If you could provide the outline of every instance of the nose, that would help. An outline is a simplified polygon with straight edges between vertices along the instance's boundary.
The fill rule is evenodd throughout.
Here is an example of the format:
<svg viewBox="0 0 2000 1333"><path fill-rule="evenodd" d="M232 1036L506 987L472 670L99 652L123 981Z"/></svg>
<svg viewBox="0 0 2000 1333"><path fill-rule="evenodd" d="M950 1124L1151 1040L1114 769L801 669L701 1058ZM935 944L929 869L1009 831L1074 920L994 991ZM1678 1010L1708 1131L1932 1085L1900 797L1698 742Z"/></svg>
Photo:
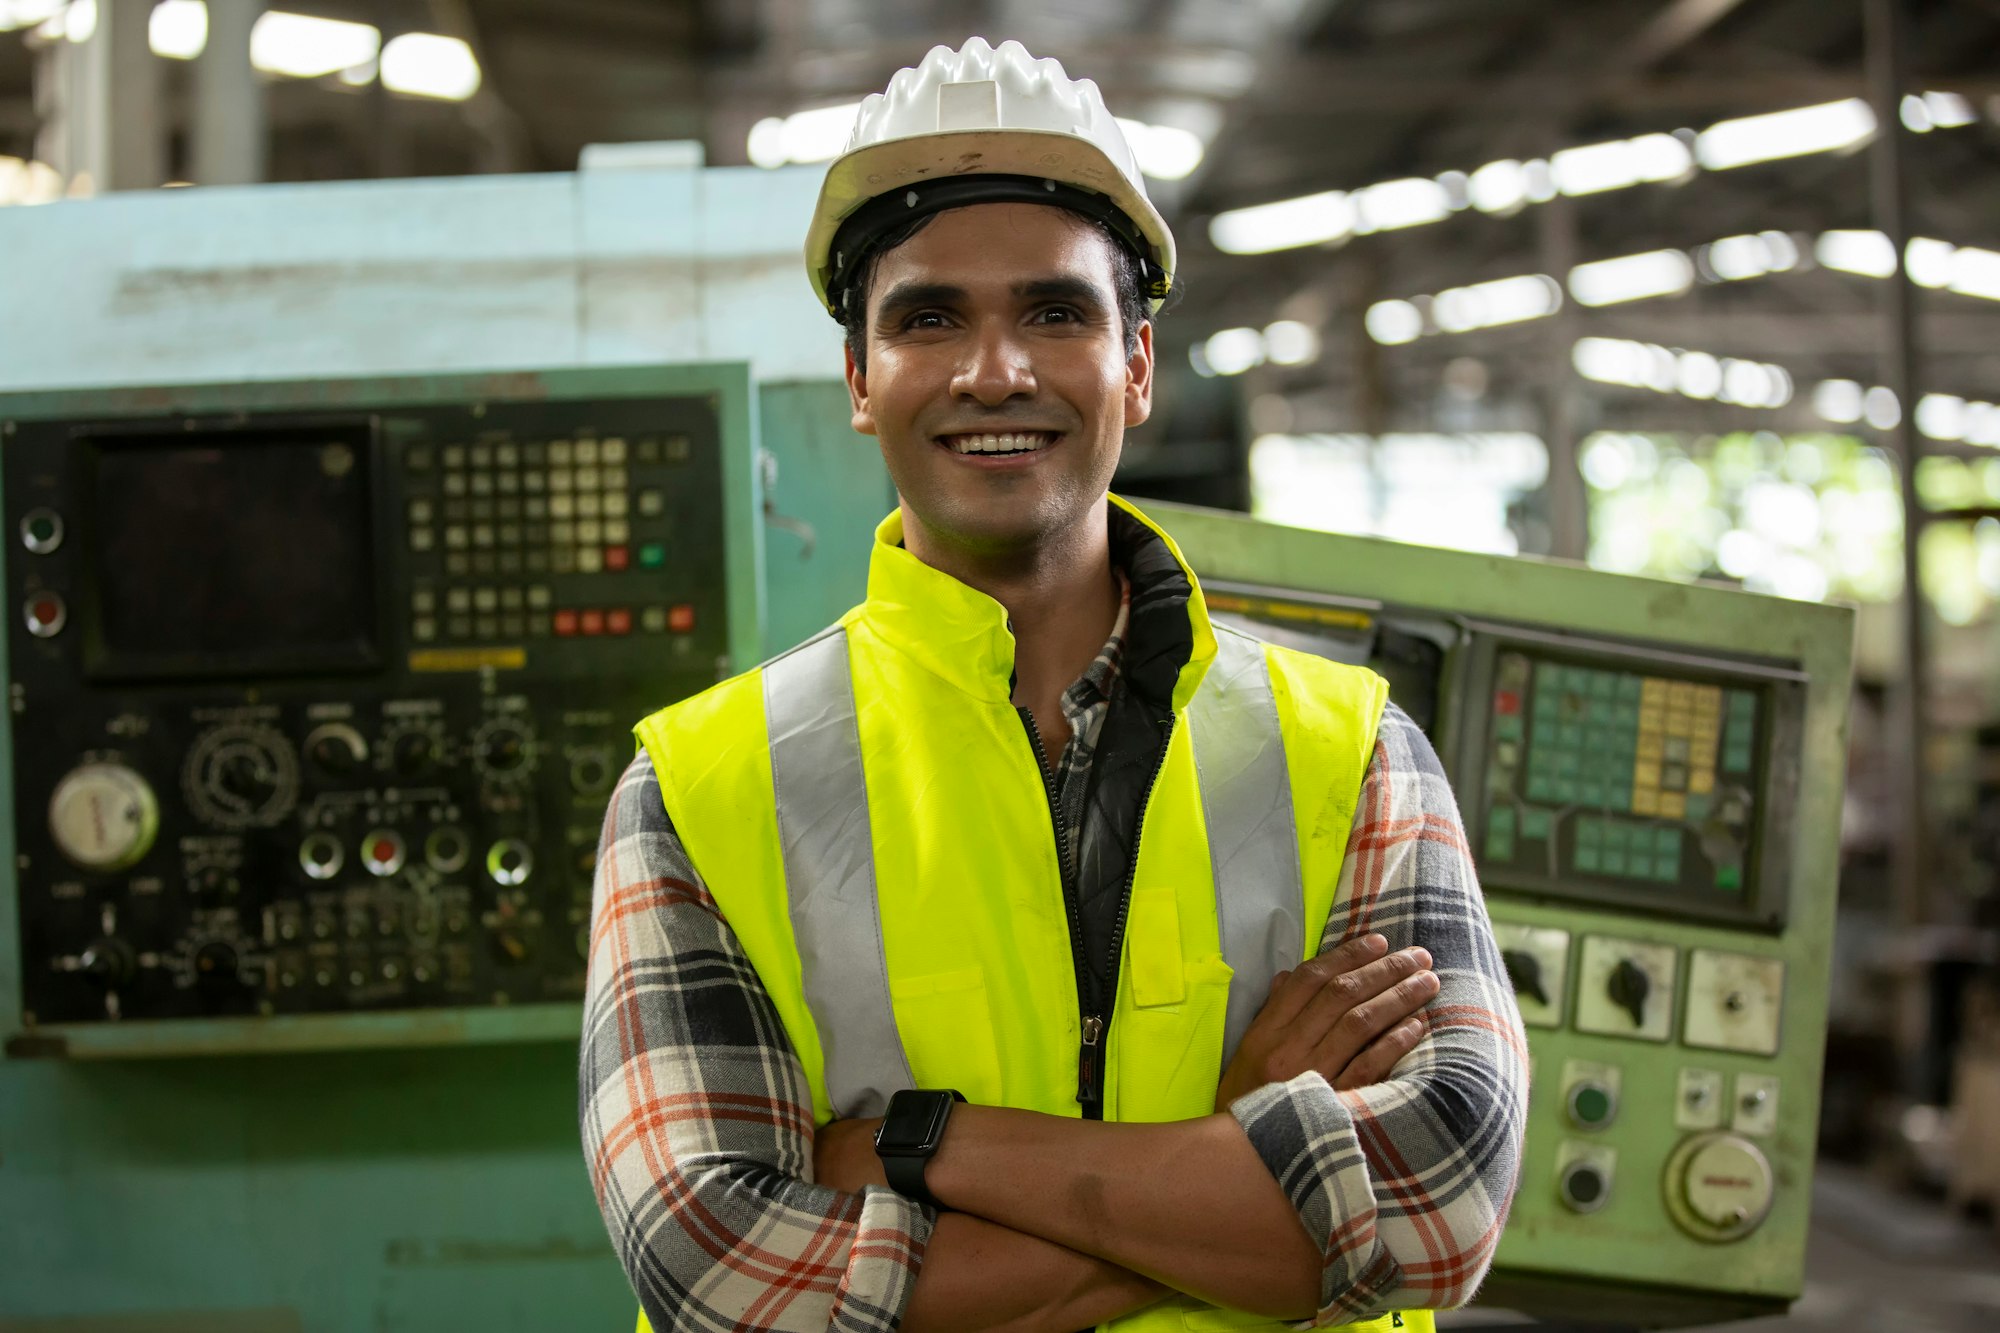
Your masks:
<svg viewBox="0 0 2000 1333"><path fill-rule="evenodd" d="M983 406L996 407L1016 397L1032 397L1037 389L1031 360L1026 348L1019 344L1008 321L984 321L972 337L963 343L964 353L954 375L951 387L954 397L976 401Z"/></svg>

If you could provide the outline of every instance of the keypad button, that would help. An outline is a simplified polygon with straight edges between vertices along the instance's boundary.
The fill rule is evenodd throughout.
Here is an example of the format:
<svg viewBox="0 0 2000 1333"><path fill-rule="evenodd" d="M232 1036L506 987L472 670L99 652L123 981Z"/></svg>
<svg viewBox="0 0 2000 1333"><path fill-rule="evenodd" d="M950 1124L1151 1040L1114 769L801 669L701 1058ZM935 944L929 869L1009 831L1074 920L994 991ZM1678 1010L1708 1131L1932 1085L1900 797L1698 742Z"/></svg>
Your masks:
<svg viewBox="0 0 2000 1333"><path fill-rule="evenodd" d="M454 550L464 550L470 545L470 535L466 526L458 524L454 524L446 527L444 535L447 549Z"/></svg>
<svg viewBox="0 0 2000 1333"><path fill-rule="evenodd" d="M497 466L504 468L514 468L520 465L520 451L516 445L509 443L496 446L494 452L494 460Z"/></svg>
<svg viewBox="0 0 2000 1333"><path fill-rule="evenodd" d="M522 540L522 530L520 524L500 524L497 530L497 536L499 544L504 547L514 547L519 546Z"/></svg>
<svg viewBox="0 0 2000 1333"><path fill-rule="evenodd" d="M547 462L553 467L569 467L573 460L573 447L571 442L566 440L549 441Z"/></svg>
<svg viewBox="0 0 2000 1333"><path fill-rule="evenodd" d="M629 567L630 559L629 547L621 545L614 545L606 548L603 553L603 564L606 571L617 572L624 571Z"/></svg>
<svg viewBox="0 0 2000 1333"><path fill-rule="evenodd" d="M473 622L470 616L454 616L447 619L446 626L447 633L451 638L460 639L469 638L472 633Z"/></svg>
<svg viewBox="0 0 2000 1333"><path fill-rule="evenodd" d="M574 443L573 459L577 465L593 465L597 463L599 455L599 446L597 441L588 439L579 439Z"/></svg>
<svg viewBox="0 0 2000 1333"><path fill-rule="evenodd" d="M517 550L509 549L499 553L497 563L498 571L503 574L516 575L523 571L522 553Z"/></svg>
<svg viewBox="0 0 2000 1333"><path fill-rule="evenodd" d="M574 472L574 485L577 490L594 490L599 489L601 482L598 470L595 466L578 466Z"/></svg>
<svg viewBox="0 0 2000 1333"><path fill-rule="evenodd" d="M629 483L629 477L626 469L621 466L600 468L600 486L607 491L624 490Z"/></svg>
<svg viewBox="0 0 2000 1333"><path fill-rule="evenodd" d="M575 496L565 493L550 496L548 503L549 516L556 519L570 519L576 514Z"/></svg>
<svg viewBox="0 0 2000 1333"><path fill-rule="evenodd" d="M552 619L552 627L555 634L560 637L571 637L579 632L579 618L576 610L564 609L554 612Z"/></svg>
<svg viewBox="0 0 2000 1333"><path fill-rule="evenodd" d="M471 566L469 556L463 553L454 552L446 556L445 567L447 574L456 577L462 577L470 573Z"/></svg>
<svg viewBox="0 0 2000 1333"><path fill-rule="evenodd" d="M433 521L433 506L431 500L419 498L410 501L408 507L408 520L413 525L426 525Z"/></svg>
<svg viewBox="0 0 2000 1333"><path fill-rule="evenodd" d="M550 619L546 615L528 616L526 622L529 637L541 638L549 636L551 629Z"/></svg>
<svg viewBox="0 0 2000 1333"><path fill-rule="evenodd" d="M411 529L409 536L410 549L415 552L428 552L434 548L436 539L436 533L434 529L427 527Z"/></svg>
<svg viewBox="0 0 2000 1333"><path fill-rule="evenodd" d="M473 525L471 536L473 548L488 549L494 545L495 533L492 525L482 523Z"/></svg>
<svg viewBox="0 0 2000 1333"><path fill-rule="evenodd" d="M474 445L468 451L468 461L473 468L490 468L493 463L493 451L490 445Z"/></svg>
<svg viewBox="0 0 2000 1333"><path fill-rule="evenodd" d="M532 522L548 518L548 501L540 497L531 497L523 502L523 515Z"/></svg>
<svg viewBox="0 0 2000 1333"><path fill-rule="evenodd" d="M475 522L491 522L495 516L496 510L496 502L489 498L473 499L469 502L470 516Z"/></svg>
<svg viewBox="0 0 2000 1333"><path fill-rule="evenodd" d="M611 608L605 614L605 627L608 634L621 636L629 634L632 629L632 614L629 608Z"/></svg>
<svg viewBox="0 0 2000 1333"><path fill-rule="evenodd" d="M542 442L534 441L521 445L521 461L526 465L532 467L540 467L546 462L546 447Z"/></svg>
<svg viewBox="0 0 2000 1333"><path fill-rule="evenodd" d="M638 513L643 517L658 517L665 511L664 494L655 488L639 492L637 503Z"/></svg>
<svg viewBox="0 0 2000 1333"><path fill-rule="evenodd" d="M603 538L609 544L622 544L629 541L630 533L629 525L623 519L608 519L603 524Z"/></svg>
<svg viewBox="0 0 2000 1333"><path fill-rule="evenodd" d="M414 613L427 614L435 610L436 604L436 595L434 590L427 588L414 589L411 595L411 608Z"/></svg>
<svg viewBox="0 0 2000 1333"><path fill-rule="evenodd" d="M507 637L514 638L522 637L526 631L526 622L520 614L510 614L502 616L501 623L501 633Z"/></svg>
<svg viewBox="0 0 2000 1333"><path fill-rule="evenodd" d="M649 543L640 547L638 557L641 569L658 569L663 567L665 562L665 548L663 544Z"/></svg>
<svg viewBox="0 0 2000 1333"><path fill-rule="evenodd" d="M575 524L571 522L556 522L549 525L550 541L553 545L562 546L572 545L576 541Z"/></svg>
<svg viewBox="0 0 2000 1333"><path fill-rule="evenodd" d="M462 587L454 587L447 590L446 595L446 604L449 611L456 613L462 613L470 610L472 605L472 590Z"/></svg>
<svg viewBox="0 0 2000 1333"><path fill-rule="evenodd" d="M499 624L497 616L480 616L475 619L476 634L480 637L489 639L497 636L499 632Z"/></svg>
<svg viewBox="0 0 2000 1333"><path fill-rule="evenodd" d="M627 455L627 442L621 437L612 437L603 440L600 449L600 461L605 464L619 464L624 462Z"/></svg>
<svg viewBox="0 0 2000 1333"><path fill-rule="evenodd" d="M678 435L667 438L664 442L664 453L666 461L672 463L685 463L691 455L691 439L684 435Z"/></svg>
<svg viewBox="0 0 2000 1333"><path fill-rule="evenodd" d="M442 493L448 497L460 497L465 495L467 490L466 476L462 473L447 473L442 480Z"/></svg>
<svg viewBox="0 0 2000 1333"><path fill-rule="evenodd" d="M524 604L524 592L519 586L509 586L499 590L499 601L503 610L520 610Z"/></svg>
<svg viewBox="0 0 2000 1333"><path fill-rule="evenodd" d="M466 449L462 446L453 445L444 447L442 454L442 462L446 470L463 469L466 465Z"/></svg>
<svg viewBox="0 0 2000 1333"><path fill-rule="evenodd" d="M533 609L545 609L550 606L552 598L551 589L546 585L537 584L529 587L526 591L526 605Z"/></svg>
<svg viewBox="0 0 2000 1333"><path fill-rule="evenodd" d="M444 501L442 508L444 517L447 522L465 522L471 517L471 502L462 498Z"/></svg>
<svg viewBox="0 0 2000 1333"><path fill-rule="evenodd" d="M432 642L437 638L438 624L435 618L428 616L419 616L412 620L412 638L418 642Z"/></svg>
<svg viewBox="0 0 2000 1333"><path fill-rule="evenodd" d="M475 497L492 495L494 487L494 480L491 473L481 472L475 472L470 475L470 492Z"/></svg>
<svg viewBox="0 0 2000 1333"><path fill-rule="evenodd" d="M529 494L539 494L545 491L547 487L547 477L545 473L537 471L532 471L522 474L522 490Z"/></svg>
<svg viewBox="0 0 2000 1333"><path fill-rule="evenodd" d="M645 437L638 440L634 448L634 456L639 463L658 463L662 457L662 442L656 437Z"/></svg>
<svg viewBox="0 0 2000 1333"><path fill-rule="evenodd" d="M518 521L522 516L522 502L518 499L510 498L497 501L497 517L503 521Z"/></svg>
<svg viewBox="0 0 2000 1333"><path fill-rule="evenodd" d="M687 633L694 629L696 620L695 609L691 604L678 604L669 608L668 617L669 628L678 633Z"/></svg>
<svg viewBox="0 0 2000 1333"><path fill-rule="evenodd" d="M433 447L427 444L413 444L406 450L405 463L407 469L413 472L427 472L434 466L435 454Z"/></svg>
<svg viewBox="0 0 2000 1333"><path fill-rule="evenodd" d="M659 606L649 606L642 609L640 619L642 629L648 632L659 633L666 631L668 618L666 608Z"/></svg>
<svg viewBox="0 0 2000 1333"><path fill-rule="evenodd" d="M513 472L503 472L496 475L495 480L496 491L503 496L517 494L520 488L520 475Z"/></svg>
<svg viewBox="0 0 2000 1333"><path fill-rule="evenodd" d="M602 501L602 513L608 517L622 517L628 513L630 501L626 492L614 491L605 494Z"/></svg>
<svg viewBox="0 0 2000 1333"><path fill-rule="evenodd" d="M575 498L575 508L578 516L588 518L597 518L601 511L601 498L595 491L578 494Z"/></svg>
<svg viewBox="0 0 2000 1333"><path fill-rule="evenodd" d="M575 476L571 470L565 469L555 469L550 471L547 478L549 491L553 493L568 492L574 490Z"/></svg>
<svg viewBox="0 0 2000 1333"><path fill-rule="evenodd" d="M480 587L473 590L472 603L476 610L482 612L489 612L498 608L498 591L491 587Z"/></svg>
<svg viewBox="0 0 2000 1333"><path fill-rule="evenodd" d="M599 573L602 568L602 551L594 545L577 548L575 554L577 573Z"/></svg>
<svg viewBox="0 0 2000 1333"><path fill-rule="evenodd" d="M573 546L560 546L551 551L549 557L552 571L559 574L572 573L576 572L576 552Z"/></svg>
<svg viewBox="0 0 2000 1333"><path fill-rule="evenodd" d="M579 617L579 629L584 636L597 636L605 633L605 616L603 610L587 609L582 611Z"/></svg>
<svg viewBox="0 0 2000 1333"><path fill-rule="evenodd" d="M596 519L585 519L577 522L575 526L576 540L582 544L596 544L602 541L602 524Z"/></svg>
<svg viewBox="0 0 2000 1333"><path fill-rule="evenodd" d="M472 572L479 575L490 575L495 573L497 569L497 563L492 552L475 552L472 556Z"/></svg>
<svg viewBox="0 0 2000 1333"><path fill-rule="evenodd" d="M525 553L524 560L524 568L530 573L538 574L547 572L550 568L550 558L547 550L535 549Z"/></svg>

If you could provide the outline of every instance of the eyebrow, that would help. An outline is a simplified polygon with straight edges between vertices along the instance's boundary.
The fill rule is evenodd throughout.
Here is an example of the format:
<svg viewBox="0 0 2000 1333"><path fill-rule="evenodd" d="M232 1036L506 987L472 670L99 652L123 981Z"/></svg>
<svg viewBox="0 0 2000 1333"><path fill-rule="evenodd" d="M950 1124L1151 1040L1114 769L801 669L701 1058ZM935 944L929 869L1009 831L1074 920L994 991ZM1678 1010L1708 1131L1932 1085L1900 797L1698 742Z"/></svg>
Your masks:
<svg viewBox="0 0 2000 1333"><path fill-rule="evenodd" d="M885 293L878 308L877 319L885 323L892 322L914 310L931 306L950 306L962 303L969 296L966 288L950 283L908 281L896 285ZM1059 275L1016 282L1010 289L1015 297L1027 300L1064 300L1083 306L1097 314L1110 309L1098 284L1078 276Z"/></svg>

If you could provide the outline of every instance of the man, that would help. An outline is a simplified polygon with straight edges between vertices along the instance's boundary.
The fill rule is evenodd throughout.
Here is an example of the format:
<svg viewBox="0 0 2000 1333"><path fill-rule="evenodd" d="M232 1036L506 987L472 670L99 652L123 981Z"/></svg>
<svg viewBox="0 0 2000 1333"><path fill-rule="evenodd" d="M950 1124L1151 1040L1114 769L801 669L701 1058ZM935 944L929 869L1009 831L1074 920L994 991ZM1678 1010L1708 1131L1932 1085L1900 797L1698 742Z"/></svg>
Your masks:
<svg viewBox="0 0 2000 1333"><path fill-rule="evenodd" d="M583 1131L594 1187L619 1254L654 1328L1175 1330L1305 1319L1423 1328L1427 1309L1467 1300L1489 1264L1515 1183L1525 1102L1525 1047L1448 788L1430 746L1371 675L1215 628L1171 540L1107 490L1124 436L1150 410L1153 309L1172 281L1173 244L1095 87L1020 49L972 40L960 53L938 48L861 109L853 148L831 168L807 247L815 286L845 327L855 428L878 439L901 503L878 531L867 602L806 646L642 723L643 748L613 796L600 853L581 1079Z"/></svg>

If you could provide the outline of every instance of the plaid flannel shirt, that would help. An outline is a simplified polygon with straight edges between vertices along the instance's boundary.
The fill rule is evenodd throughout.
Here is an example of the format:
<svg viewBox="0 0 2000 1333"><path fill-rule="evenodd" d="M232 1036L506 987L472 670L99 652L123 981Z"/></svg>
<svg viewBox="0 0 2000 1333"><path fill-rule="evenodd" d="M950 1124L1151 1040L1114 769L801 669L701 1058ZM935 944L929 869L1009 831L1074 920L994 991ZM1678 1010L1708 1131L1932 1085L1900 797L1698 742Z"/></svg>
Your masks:
<svg viewBox="0 0 2000 1333"><path fill-rule="evenodd" d="M600 1208L621 1261L656 1332L705 1329L889 1331L899 1324L934 1224L932 1212L882 1188L848 1195L812 1183L813 1109L807 1081L771 1001L673 830L650 759L642 750L616 787L603 828L594 898L580 1081L582 1141ZM1322 951L1353 935L1375 930L1395 947L1426 946L1442 985L1427 1011L1428 1033L1383 1085L1338 1094L1316 1073L1241 1098L1231 1109L1325 1253L1318 1324L1355 1321L1396 1309L1464 1304L1489 1266L1516 1185L1527 1096L1526 1046L1506 975L1488 925L1461 822L1443 770L1423 732L1391 704L1366 774ZM1083 783L1122 654L1125 610L1109 642L1062 703L1074 731L1057 769L1061 790Z"/></svg>

